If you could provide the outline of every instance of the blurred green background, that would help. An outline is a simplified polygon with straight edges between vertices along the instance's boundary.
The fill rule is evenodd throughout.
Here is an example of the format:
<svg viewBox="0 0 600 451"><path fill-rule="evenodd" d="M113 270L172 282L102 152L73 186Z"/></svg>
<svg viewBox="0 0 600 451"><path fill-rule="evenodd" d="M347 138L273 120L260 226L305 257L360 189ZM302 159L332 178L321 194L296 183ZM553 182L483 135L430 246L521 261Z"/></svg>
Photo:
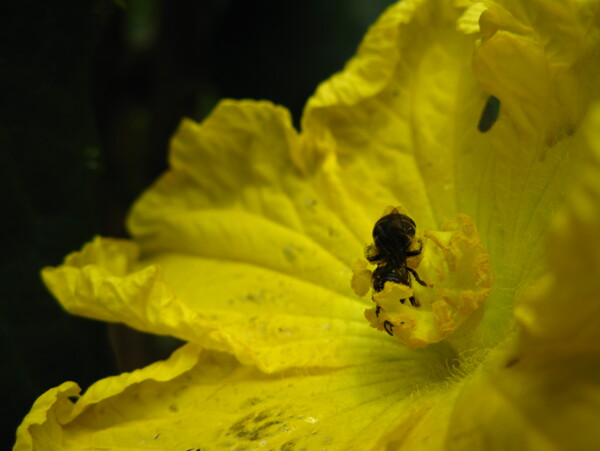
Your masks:
<svg viewBox="0 0 600 451"><path fill-rule="evenodd" d="M392 0L306 0L302 2L227 0L40 1L23 0L0 5L0 164L2 227L2 257L0 313L3 417L0 448L9 449L14 442L14 431L37 397L50 388L72 379L84 389L99 378L138 367L168 355L177 343L136 333L121 327L70 316L63 311L42 286L38 271L44 266L59 264L67 253L78 249L95 234L125 238L124 218L133 200L166 168L167 142L183 115L201 121L221 97L266 99L289 107L297 125L304 103L320 82L341 68L354 51L368 27Z"/></svg>

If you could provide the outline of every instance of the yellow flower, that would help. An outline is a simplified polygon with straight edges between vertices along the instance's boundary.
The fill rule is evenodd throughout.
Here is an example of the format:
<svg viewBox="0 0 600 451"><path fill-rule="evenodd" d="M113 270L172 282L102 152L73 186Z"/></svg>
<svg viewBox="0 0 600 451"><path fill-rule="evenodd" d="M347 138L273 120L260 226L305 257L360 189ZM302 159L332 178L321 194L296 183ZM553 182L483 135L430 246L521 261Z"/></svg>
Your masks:
<svg viewBox="0 0 600 451"><path fill-rule="evenodd" d="M279 450L462 449L597 449L600 445L600 162L600 108L597 104L600 66L600 4L596 1L504 0L496 2L405 0L389 8L372 28L347 68L320 86L305 108L301 134L295 131L286 110L266 102L223 101L202 125L185 120L172 141L171 168L134 206L128 224L133 242L98 238L67 258L61 267L44 269L43 280L68 312L102 320L123 323L143 331L176 336L189 342L167 359L137 371L100 380L84 392L72 381L43 393L18 429L16 449L274 449ZM383 208L400 205L415 221L424 242L422 261L410 262L416 270L448 282L443 293L415 283L411 290L424 301L420 308L404 303L408 317L424 334L397 337L372 327L364 317L374 301L354 295L349 283L354 269L357 292L369 291L370 278L366 264L358 264ZM460 270L470 252L451 251L471 241L485 261L480 277L493 284L464 318L457 318L453 309L432 307L439 298L458 296L476 278ZM397 297L409 288L398 285L393 299L387 292L373 297L399 319ZM464 241L452 241L451 234L465 224Z"/></svg>

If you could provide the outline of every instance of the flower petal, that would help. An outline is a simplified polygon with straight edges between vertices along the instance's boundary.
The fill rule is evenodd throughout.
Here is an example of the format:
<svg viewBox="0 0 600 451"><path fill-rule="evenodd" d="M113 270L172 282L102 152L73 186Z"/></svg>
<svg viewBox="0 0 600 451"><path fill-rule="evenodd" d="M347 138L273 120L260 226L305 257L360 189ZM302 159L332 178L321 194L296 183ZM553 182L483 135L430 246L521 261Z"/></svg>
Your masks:
<svg viewBox="0 0 600 451"><path fill-rule="evenodd" d="M352 210L354 200L347 195L337 198L339 171L333 163L310 177L302 175L294 165L291 155L301 143L292 126L287 110L266 102L222 101L201 125L185 119L172 141L170 158L172 167L134 206L128 222L131 233L140 244L145 256L159 252L177 252L200 255L221 260L243 261L302 278L342 293L349 293L346 281L337 275L347 270L357 253L362 253L362 243L357 232L369 231L371 218L362 218L359 211ZM350 215L357 221L345 221Z"/></svg>
<svg viewBox="0 0 600 451"><path fill-rule="evenodd" d="M586 152L585 167L576 179L563 207L554 220L545 241L549 273L525 295L525 302L516 306L515 315L525 329L525 343L533 347L543 343L559 343L571 352L597 352L600 341L600 282L597 277L600 272L600 181L600 103L596 103L589 115L584 129L590 151Z"/></svg>
<svg viewBox="0 0 600 451"><path fill-rule="evenodd" d="M370 29L356 55L341 72L319 86L314 96L308 101L303 120L303 129L306 134L315 136L316 145L328 146L328 152L336 152L343 168L353 178L368 186L377 186L378 197L372 200L380 206L402 204L421 228L438 229L442 222L459 214L454 172L462 157L463 141L474 135L481 101L484 97L471 71L470 60L476 37L473 33L474 14L481 13L481 6L465 9L447 1L408 0L392 5ZM305 158L310 159L314 153L307 152Z"/></svg>
<svg viewBox="0 0 600 451"><path fill-rule="evenodd" d="M364 305L354 299L340 295L297 278L275 273L258 266L232 262L216 262L210 259L174 254L163 254L147 261L160 265L169 284L183 301L193 309L208 318L215 324L215 328L239 348L234 353L242 362L255 364L265 371L270 372L292 367L334 367L393 359L400 357L409 358L412 353L371 329L363 317ZM224 280L230 280L228 286L224 289Z"/></svg>
<svg viewBox="0 0 600 451"><path fill-rule="evenodd" d="M122 322L136 329L157 334L170 335L199 344L207 348L232 353L243 363L257 366L268 373L291 367L332 367L412 356L411 352L372 330L364 319L362 303L307 282L252 265L233 262L219 263L214 260L179 254L161 254L146 261L141 269L135 270L137 250L134 244L126 241L97 238L81 250L67 257L64 265L57 268L44 268L43 275L45 283L66 310L75 314L112 322ZM223 280L234 280L225 291Z"/></svg>
<svg viewBox="0 0 600 451"><path fill-rule="evenodd" d="M458 399L450 427L449 448L459 450L482 449L597 449L600 445L600 432L597 427L600 422L600 370L598 359L600 352L600 282L598 278L600 271L600 135L600 105L596 104L584 122L582 133L588 138L590 152L580 149L588 166L573 183L573 188L566 197L567 201L553 221L545 242L549 272L522 294L515 310L515 316L520 326L518 339L513 335L503 346L489 354L484 363L467 383Z"/></svg>
<svg viewBox="0 0 600 451"><path fill-rule="evenodd" d="M57 422L43 421L34 429L23 426L18 445L27 450L25 438L31 439L33 443L69 449L81 449L87 447L117 448L192 449L230 449L237 447L276 449L319 449L340 450L355 449L360 442L360 449L371 449L382 433L400 416L407 416L400 407L412 400L408 393L421 384L429 384L440 380L444 375L431 371L432 355L426 352L416 361L398 360L331 370L319 369L290 371L276 375L266 375L254 368L242 366L232 358L220 353L201 351L191 345L185 345L168 360L131 373L99 381L74 404L63 398L46 409L58 418ZM32 423L28 416L23 425ZM39 399L47 399L52 391Z"/></svg>
<svg viewBox="0 0 600 451"><path fill-rule="evenodd" d="M490 3L480 20L482 39L473 56L474 73L482 88L500 101L500 117L491 130L465 143L464 152L466 157L457 176L463 193L480 192L479 196L461 196L461 210L473 215L493 261L493 267L499 269L485 321L491 330L510 323L510 305L519 286L525 286L543 272L543 237L551 220L564 200L564 194L583 166L581 149L586 146L579 127L592 99L597 98L597 73L600 68L600 42L598 33L590 31L598 21L596 3L575 1L555 2L539 0L524 3L507 0Z"/></svg>
<svg viewBox="0 0 600 451"><path fill-rule="evenodd" d="M212 347L222 349L227 348L221 337L210 337L211 322L196 313L180 301L164 281L160 268L152 265L138 271L131 271L137 260L137 246L133 243L123 240L104 239L97 236L93 242L87 244L81 251L70 254L63 265L56 268L48 267L43 269L42 274L45 284L66 310L74 314L110 322L122 322L139 330L165 335L169 334L191 341L203 341L210 342Z"/></svg>
<svg viewBox="0 0 600 451"><path fill-rule="evenodd" d="M381 435L377 445L372 448L374 450L405 450L409 451L420 450L428 450L426 451L455 449L446 445L452 411L462 384L460 383L452 386L448 386L443 390L425 394L421 399L411 404L395 422L391 424L387 431Z"/></svg>
<svg viewBox="0 0 600 451"><path fill-rule="evenodd" d="M25 418L18 428L16 435L16 442L12 451L26 451L34 449L34 444L58 444L63 442L64 438L62 427L57 418L57 412L69 409L72 404L68 397L78 396L80 390L79 386L73 382L65 382L59 386L49 390L38 398Z"/></svg>
<svg viewBox="0 0 600 451"><path fill-rule="evenodd" d="M51 389L38 398L29 412L17 430L17 439L14 451L36 449L40 446L49 449L70 449L69 440L68 424L85 412L89 407L104 403L104 406L109 406L113 399L117 398L129 389L134 388L139 384L150 381L161 382L168 382L187 372L198 362L200 355L199 349L193 345L185 345L173 353L169 360L157 362L142 369L101 380L94 384L79 398L80 387L74 382L66 382L58 387Z"/></svg>

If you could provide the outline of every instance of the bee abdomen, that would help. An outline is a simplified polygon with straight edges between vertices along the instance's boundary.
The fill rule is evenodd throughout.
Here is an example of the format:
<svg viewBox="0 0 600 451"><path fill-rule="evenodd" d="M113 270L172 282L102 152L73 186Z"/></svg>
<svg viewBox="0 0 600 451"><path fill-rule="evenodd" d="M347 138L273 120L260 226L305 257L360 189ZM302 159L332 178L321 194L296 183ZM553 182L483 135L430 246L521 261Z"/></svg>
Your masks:
<svg viewBox="0 0 600 451"><path fill-rule="evenodd" d="M406 280L402 276L396 272L392 270L388 269L384 266L385 267L379 267L374 271L373 276L374 280L373 284L373 288L375 292L379 292L383 290L386 282L391 282L401 284L406 284Z"/></svg>

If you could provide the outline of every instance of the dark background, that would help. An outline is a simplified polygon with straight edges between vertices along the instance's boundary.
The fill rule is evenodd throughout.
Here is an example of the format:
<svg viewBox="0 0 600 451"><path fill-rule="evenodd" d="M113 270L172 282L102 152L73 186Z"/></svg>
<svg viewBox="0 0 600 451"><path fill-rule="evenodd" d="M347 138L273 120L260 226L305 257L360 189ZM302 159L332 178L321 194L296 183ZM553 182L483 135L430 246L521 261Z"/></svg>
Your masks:
<svg viewBox="0 0 600 451"><path fill-rule="evenodd" d="M0 449L10 448L14 442L14 431L37 397L50 388L72 379L84 389L99 378L138 367L166 356L177 343L138 334L121 327L70 316L63 312L41 284L39 272L43 266L59 264L67 253L78 249L95 234L125 237L124 217L133 200L166 168L167 141L184 115L200 121L222 97L266 99L289 107L297 125L304 104L319 82L341 69L354 52L364 32L392 0L305 0L301 2L231 0L39 1L24 0L0 5L0 127L1 239L0 304L2 419Z"/></svg>

